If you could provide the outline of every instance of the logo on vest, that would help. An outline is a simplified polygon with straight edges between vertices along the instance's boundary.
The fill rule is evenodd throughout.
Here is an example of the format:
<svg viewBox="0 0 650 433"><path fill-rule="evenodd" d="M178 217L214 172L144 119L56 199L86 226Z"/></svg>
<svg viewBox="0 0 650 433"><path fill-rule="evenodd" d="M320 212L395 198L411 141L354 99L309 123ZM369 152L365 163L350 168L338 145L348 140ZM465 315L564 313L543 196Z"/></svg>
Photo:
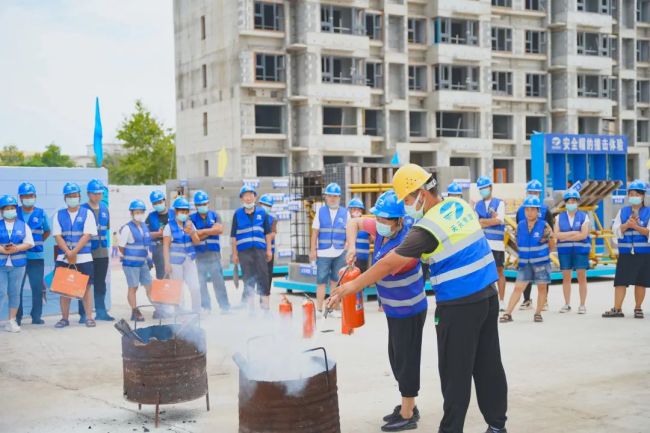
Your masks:
<svg viewBox="0 0 650 433"><path fill-rule="evenodd" d="M440 210L440 214L445 220L451 221L452 219L457 220L463 215L464 209L460 203L451 201L442 205Z"/></svg>
<svg viewBox="0 0 650 433"><path fill-rule="evenodd" d="M257 215L256 219L259 220L263 219L262 218L262 216L261 215Z"/></svg>
<svg viewBox="0 0 650 433"><path fill-rule="evenodd" d="M536 239L540 238L541 236L539 232L534 232L533 237Z"/></svg>
<svg viewBox="0 0 650 433"><path fill-rule="evenodd" d="M38 222L38 218L37 217L33 217L32 220L35 224L36 223Z"/></svg>
<svg viewBox="0 0 650 433"><path fill-rule="evenodd" d="M81 217L77 217L76 220L76 222L82 222L82 218Z"/></svg>

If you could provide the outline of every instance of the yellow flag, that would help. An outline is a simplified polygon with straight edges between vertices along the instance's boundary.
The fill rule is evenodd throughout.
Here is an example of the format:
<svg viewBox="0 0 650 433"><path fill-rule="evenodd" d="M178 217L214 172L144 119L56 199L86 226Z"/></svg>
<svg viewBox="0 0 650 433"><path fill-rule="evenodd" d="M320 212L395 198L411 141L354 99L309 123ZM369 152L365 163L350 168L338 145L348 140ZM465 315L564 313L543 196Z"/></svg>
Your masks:
<svg viewBox="0 0 650 433"><path fill-rule="evenodd" d="M220 177L224 177L228 162L228 158L227 153L225 148L222 148L218 153L218 159L217 176Z"/></svg>

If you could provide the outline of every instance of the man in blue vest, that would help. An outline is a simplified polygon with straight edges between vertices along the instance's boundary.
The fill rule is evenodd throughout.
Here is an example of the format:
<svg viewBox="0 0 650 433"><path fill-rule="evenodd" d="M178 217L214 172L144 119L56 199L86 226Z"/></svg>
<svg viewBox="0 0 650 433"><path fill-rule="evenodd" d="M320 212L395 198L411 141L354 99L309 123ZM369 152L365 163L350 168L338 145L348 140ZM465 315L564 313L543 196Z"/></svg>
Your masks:
<svg viewBox="0 0 650 433"><path fill-rule="evenodd" d="M391 275L418 258L429 261L431 283L436 293L435 323L438 342L438 364L444 403L444 414L439 429L439 433L462 433L471 394L471 385L474 378L479 407L488 426L486 433L506 433L507 383L501 360L497 321L499 312L498 296L494 284L498 277L493 255L474 212L465 201L453 198L441 200L435 178L420 166L408 164L398 169L393 178L393 186L399 200L404 201L406 213L417 221L400 246L386 255L358 278L335 289L329 301L330 306L339 302L343 296L354 293ZM408 413L401 416L407 418L415 415Z"/></svg>
<svg viewBox="0 0 650 433"><path fill-rule="evenodd" d="M368 268L368 260L370 256L370 234L364 230L359 230L356 235L355 246L355 252L356 258L355 265L364 273ZM358 198L352 198L348 203L348 209L350 218L361 218L365 210L365 207L362 201Z"/></svg>
<svg viewBox="0 0 650 433"><path fill-rule="evenodd" d="M35 206L36 200L36 190L33 184L28 182L24 182L19 185L18 192L19 198L22 205L17 210L18 218L25 222L30 228L33 236L34 246L26 252L27 261L25 269L25 275L22 280L20 291L20 305L15 319L20 326L23 315L23 307L22 296L25 283L28 279L32 295L32 302L31 312L32 324L44 324L42 317L43 296L44 288L44 250L43 245L45 241L50 235L50 225L46 214L43 209Z"/></svg>
<svg viewBox="0 0 650 433"><path fill-rule="evenodd" d="M165 274L163 250L162 246L163 230L169 220L171 211L167 209L165 195L162 191L155 190L151 192L149 198L154 210L148 214L146 221L150 233L152 242L151 249L157 279L163 279Z"/></svg>
<svg viewBox="0 0 650 433"><path fill-rule="evenodd" d="M270 290L268 271L268 263L273 258L272 245L272 233L270 223L264 210L256 205L257 191L249 185L244 185L240 190L240 200L243 206L235 211L231 228L231 237L232 259L233 264L239 264L243 273L244 287L241 302L241 306L247 305L252 309L254 305L254 292L257 285L257 293L260 297L260 307L268 311Z"/></svg>
<svg viewBox="0 0 650 433"><path fill-rule="evenodd" d="M505 228L505 203L501 200L492 196L493 186L492 180L485 176L482 176L477 179L477 185L481 199L475 205L475 210L478 215L480 224L487 239L494 256L499 277L497 286L499 295L500 311L504 311L504 302L506 282L504 272L505 248L504 240Z"/></svg>
<svg viewBox="0 0 650 433"><path fill-rule="evenodd" d="M148 263L149 249L151 242L149 231L145 223L145 219L146 205L140 200L135 200L130 203L129 208L132 220L120 228L118 241L117 245L122 255L122 266L127 282L128 291L127 300L132 310L131 320L136 321L145 321L144 316L137 307L137 290L141 285L145 287L148 296L150 292L152 281Z"/></svg>
<svg viewBox="0 0 650 433"><path fill-rule="evenodd" d="M447 192L447 197L453 198L457 198L461 199L463 198L462 189L461 185L456 182L453 182L448 185Z"/></svg>
<svg viewBox="0 0 650 433"><path fill-rule="evenodd" d="M34 240L29 226L19 218L17 212L18 202L13 196L5 195L0 198L0 212L3 216L0 220L0 301L7 295L8 301L8 319L4 327L7 332L18 333L21 329L16 319L20 299L20 286L25 274L25 267L27 263L26 251L34 246Z"/></svg>
<svg viewBox="0 0 650 433"><path fill-rule="evenodd" d="M83 204L82 206L93 213L97 226L97 234L91 238L91 246L93 261L94 301L96 313L96 320L112 321L116 319L108 314L105 303L107 287L106 281L110 257L109 250L110 217L108 208L103 201L104 195L106 188L100 180L93 179L88 182L87 188L88 202ZM83 305L79 300L80 323L85 323L85 313Z"/></svg>
<svg viewBox="0 0 650 433"><path fill-rule="evenodd" d="M83 297L84 309L89 313L85 318L86 327L95 327L96 323L92 318L92 304L93 294L92 289L94 270L91 246L91 238L97 235L97 226L93 212L84 207L80 207L81 189L76 183L65 183L63 190L66 207L57 211L52 219L52 235L55 239L58 252L55 266L73 268L82 273L89 276L88 285ZM54 327L63 328L69 326L69 320L70 298L61 295L60 299L62 318Z"/></svg>
<svg viewBox="0 0 650 433"><path fill-rule="evenodd" d="M269 288L271 288L272 284L274 268L275 246L275 241L277 234L277 219L272 213L272 209L274 202L273 197L269 194L265 194L260 197L259 203L261 208L266 212L271 228L272 250L273 257L268 263Z"/></svg>
<svg viewBox="0 0 650 433"><path fill-rule="evenodd" d="M211 310L211 300L208 288L208 276L211 279L216 298L222 312L228 312L230 307L222 270L220 249L220 236L224 231L220 216L215 212L209 209L209 196L203 191L197 191L194 196L194 203L197 211L191 215L191 219L198 232L201 243L194 246L197 253L196 261L201 295L202 309Z"/></svg>
<svg viewBox="0 0 650 433"><path fill-rule="evenodd" d="M341 187L335 183L329 183L323 191L325 205L320 207L312 225L312 230L310 254L310 261L316 263L317 273L317 308L319 312L323 312L323 304L326 293L326 286L328 283L333 290L338 279L338 271L345 266L346 228L348 213L346 208L340 206Z"/></svg>

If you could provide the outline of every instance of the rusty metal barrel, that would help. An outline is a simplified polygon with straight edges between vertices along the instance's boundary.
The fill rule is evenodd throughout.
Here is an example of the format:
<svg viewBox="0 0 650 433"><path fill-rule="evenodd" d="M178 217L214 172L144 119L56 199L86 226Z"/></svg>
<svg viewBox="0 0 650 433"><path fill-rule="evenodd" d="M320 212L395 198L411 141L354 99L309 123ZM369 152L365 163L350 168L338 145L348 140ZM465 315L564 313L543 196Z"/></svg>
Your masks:
<svg viewBox="0 0 650 433"><path fill-rule="evenodd" d="M322 364L322 372L307 378L282 381L273 381L257 380L253 377L248 377L245 368L240 364L239 385L239 433L340 433L340 421L339 414L336 365L328 360L324 348L317 348L323 351L324 357L312 356L313 361ZM295 393L288 390L300 390Z"/></svg>

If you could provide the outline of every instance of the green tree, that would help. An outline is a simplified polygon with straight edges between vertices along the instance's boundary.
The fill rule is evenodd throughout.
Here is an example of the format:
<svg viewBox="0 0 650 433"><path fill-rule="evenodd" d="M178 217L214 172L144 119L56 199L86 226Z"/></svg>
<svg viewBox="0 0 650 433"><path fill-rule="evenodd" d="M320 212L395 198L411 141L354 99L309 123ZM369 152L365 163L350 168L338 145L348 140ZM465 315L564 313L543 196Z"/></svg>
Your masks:
<svg viewBox="0 0 650 433"><path fill-rule="evenodd" d="M74 167L75 165L74 161L67 155L62 155L60 147L53 143L51 144L47 146L45 151L40 155L40 160L43 166L50 167Z"/></svg>
<svg viewBox="0 0 650 433"><path fill-rule="evenodd" d="M0 165L11 166L18 166L22 165L25 159L24 153L17 148L14 144L4 146L0 152Z"/></svg>
<svg viewBox="0 0 650 433"><path fill-rule="evenodd" d="M120 184L128 183L133 184L163 184L167 179L176 177L175 156L175 135L172 130L167 128L153 116L139 99L135 103L135 112L125 119L117 133L116 137L123 142L127 153L123 157L109 158L105 164L109 171L109 178Z"/></svg>

